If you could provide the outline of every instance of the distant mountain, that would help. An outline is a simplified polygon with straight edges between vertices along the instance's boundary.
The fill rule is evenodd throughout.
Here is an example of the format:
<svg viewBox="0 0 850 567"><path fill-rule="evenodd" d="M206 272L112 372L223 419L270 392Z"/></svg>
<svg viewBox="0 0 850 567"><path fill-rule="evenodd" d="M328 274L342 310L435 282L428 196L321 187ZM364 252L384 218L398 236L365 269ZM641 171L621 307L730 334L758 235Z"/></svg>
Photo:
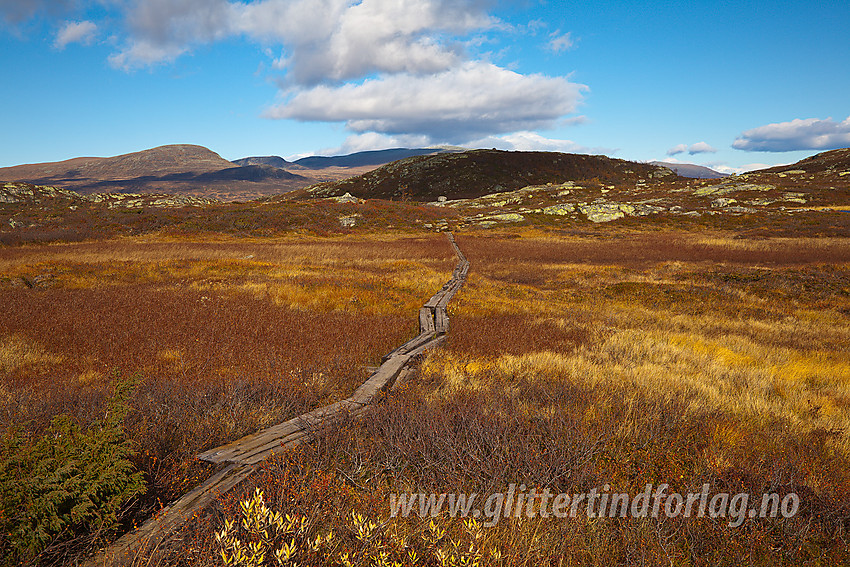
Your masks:
<svg viewBox="0 0 850 567"><path fill-rule="evenodd" d="M378 166L411 157L438 153L462 151L453 149L441 148L421 148L415 149L396 148L390 149L358 152L339 156L312 156L294 160L293 164L310 169L318 169L330 167L351 167Z"/></svg>
<svg viewBox="0 0 850 567"><path fill-rule="evenodd" d="M405 199L416 201L434 201L440 196L446 196L450 199L472 198L491 193L516 190L527 186L570 181L589 181L596 184L635 183L676 176L665 168L601 156L547 152L519 152L492 150L472 150L459 153L443 153L411 157L391 163L359 176L312 187L308 193L314 196L339 196L347 192L360 198Z"/></svg>
<svg viewBox="0 0 850 567"><path fill-rule="evenodd" d="M717 179L727 177L728 174L721 173L707 167L692 164L674 163L659 161L651 161L650 164L663 167L667 167L680 176L689 178L710 179Z"/></svg>
<svg viewBox="0 0 850 567"><path fill-rule="evenodd" d="M262 157L248 157L235 160L232 163L242 166L262 165L280 168L284 168L292 164L283 158L278 156L264 156Z"/></svg>
<svg viewBox="0 0 850 567"><path fill-rule="evenodd" d="M236 166L210 150L201 146L180 144L163 146L138 152L105 158L88 157L50 163L23 165L0 169L0 181L18 181L73 190L83 194L113 192L190 194L228 200L254 198L258 196L283 193L312 184L314 179L265 165Z"/></svg>

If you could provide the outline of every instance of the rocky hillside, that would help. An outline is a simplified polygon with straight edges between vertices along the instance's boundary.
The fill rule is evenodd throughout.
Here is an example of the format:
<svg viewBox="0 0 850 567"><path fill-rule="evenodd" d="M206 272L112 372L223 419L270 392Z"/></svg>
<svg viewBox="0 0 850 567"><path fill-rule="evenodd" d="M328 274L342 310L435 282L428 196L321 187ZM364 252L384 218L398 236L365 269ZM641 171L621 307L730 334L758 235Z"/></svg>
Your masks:
<svg viewBox="0 0 850 567"><path fill-rule="evenodd" d="M0 181L14 181L53 186L86 194L114 192L183 194L228 200L247 199L290 191L314 183L314 179L266 165L236 166L205 147L193 145L168 145L142 151L106 158L84 157L58 162L18 166L0 169Z"/></svg>
<svg viewBox="0 0 850 567"><path fill-rule="evenodd" d="M285 168L292 165L292 163L279 156L253 156L234 160L233 161L234 164L241 166L261 165L270 166L278 168Z"/></svg>
<svg viewBox="0 0 850 567"><path fill-rule="evenodd" d="M819 174L822 176L830 176L834 178L839 178L850 175L850 148L843 148L820 153L790 165L780 166L754 172L752 173L770 173L775 174L784 173L787 175Z"/></svg>
<svg viewBox="0 0 850 567"><path fill-rule="evenodd" d="M472 150L460 153L446 153L412 157L391 163L362 175L341 181L318 185L298 194L306 196L339 196L347 193L362 198L377 198L393 200L434 201L443 196L453 199L478 197L486 194L516 190L528 186L571 181L584 181L597 184L630 184L678 177L667 168L599 156L545 152L514 152L494 150Z"/></svg>

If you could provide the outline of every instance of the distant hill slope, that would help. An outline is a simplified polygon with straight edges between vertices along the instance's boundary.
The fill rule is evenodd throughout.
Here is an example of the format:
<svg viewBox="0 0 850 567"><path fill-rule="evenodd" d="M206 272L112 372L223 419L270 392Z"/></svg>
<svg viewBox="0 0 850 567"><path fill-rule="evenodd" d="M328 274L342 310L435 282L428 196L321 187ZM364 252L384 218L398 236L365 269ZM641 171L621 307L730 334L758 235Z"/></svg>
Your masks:
<svg viewBox="0 0 850 567"><path fill-rule="evenodd" d="M728 174L718 172L710 168L693 164L675 163L671 163L660 161L652 161L650 164L663 167L667 167L673 171L678 175L682 177L704 179L717 179L729 176Z"/></svg>
<svg viewBox="0 0 850 567"><path fill-rule="evenodd" d="M0 169L0 181L19 181L68 189L84 194L109 192L156 193L178 193L232 200L282 193L308 185L316 180L266 165L236 166L212 151L201 146L180 144L163 146L138 152L105 158L88 157L50 163L23 165Z"/></svg>
<svg viewBox="0 0 850 567"><path fill-rule="evenodd" d="M235 160L231 163L241 166L262 165L280 168L284 168L293 164L292 163L279 156L255 156L253 157L248 157Z"/></svg>
<svg viewBox="0 0 850 567"><path fill-rule="evenodd" d="M339 196L347 192L361 198L406 199L417 201L434 201L440 196L446 196L450 199L472 198L491 193L520 189L527 186L578 180L594 181L601 184L634 184L654 178L677 177L666 168L600 156L546 152L516 152L493 150L474 150L460 153L445 153L413 157L394 162L359 176L340 181L321 184L310 188L307 195L318 196Z"/></svg>
<svg viewBox="0 0 850 567"><path fill-rule="evenodd" d="M793 164L774 167L756 171L751 173L780 173L790 171L803 171L809 174L821 173L828 174L841 174L839 173L850 171L850 148L844 148L824 152L811 156Z"/></svg>
<svg viewBox="0 0 850 567"><path fill-rule="evenodd" d="M410 157L455 151L441 148L421 148L415 149L396 148L390 149L358 152L339 156L312 156L299 159L291 163L311 169L317 169L329 167L348 167L379 166Z"/></svg>

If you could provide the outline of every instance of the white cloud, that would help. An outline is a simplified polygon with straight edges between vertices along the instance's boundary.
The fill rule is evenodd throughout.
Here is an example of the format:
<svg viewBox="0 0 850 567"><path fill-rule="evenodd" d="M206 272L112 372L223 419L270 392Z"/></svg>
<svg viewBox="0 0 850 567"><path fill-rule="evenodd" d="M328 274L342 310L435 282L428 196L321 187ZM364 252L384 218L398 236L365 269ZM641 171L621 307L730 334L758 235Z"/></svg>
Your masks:
<svg viewBox="0 0 850 567"><path fill-rule="evenodd" d="M850 117L841 122L836 122L831 118L823 119L795 119L789 122L773 123L743 132L732 145L733 148L751 151L759 151L780 152L802 150L827 150L841 148L850 146Z"/></svg>
<svg viewBox="0 0 850 567"><path fill-rule="evenodd" d="M773 165L761 163L752 163L741 166L734 167L723 164L705 164L705 167L709 167L712 169L721 173L732 174L740 174L755 170L768 168L775 166Z"/></svg>
<svg viewBox="0 0 850 567"><path fill-rule="evenodd" d="M689 146L686 144L679 144L669 149L666 153L669 156L671 156L687 152L691 155L694 155L702 153L716 153L717 150L705 142L699 142Z"/></svg>
<svg viewBox="0 0 850 567"><path fill-rule="evenodd" d="M231 2L227 0L135 0L135 6L126 19L133 37L112 59L125 68L141 67L172 59L197 45L230 36L243 35L254 40L284 46L284 55L276 61L277 68L286 67L289 81L303 85L355 79L375 73L433 73L448 69L464 58L462 44L453 38L495 25L497 21L484 12L485 3L478 0L268 0L249 2Z"/></svg>
<svg viewBox="0 0 850 567"><path fill-rule="evenodd" d="M366 133L349 136L341 146L321 149L311 155L344 155L364 151L398 148L418 148L432 146L432 141L427 136L419 135L406 135L390 136L373 132Z"/></svg>
<svg viewBox="0 0 850 567"><path fill-rule="evenodd" d="M563 78L538 75L522 75L485 62L472 61L435 75L416 76L405 74L392 75L337 87L319 86L297 91L288 101L268 112L269 117L313 121L344 122L350 130L360 133L370 131L388 134L417 133L449 141L456 141L494 133L527 130L551 126L558 118L575 110L585 86L573 83Z"/></svg>
<svg viewBox="0 0 850 567"><path fill-rule="evenodd" d="M186 52L188 48L181 47L176 45L172 46L161 46L151 42L145 41L135 41L125 47L121 52L113 54L108 57L108 61L113 67L127 71L160 63L170 62Z"/></svg>
<svg viewBox="0 0 850 567"><path fill-rule="evenodd" d="M490 136L461 144L466 147L477 148L492 148L516 151L550 151L570 153L599 154L613 154L616 150L604 148L590 148L570 140L546 138L537 133L529 131L521 131L499 136Z"/></svg>
<svg viewBox="0 0 850 567"><path fill-rule="evenodd" d="M0 0L0 13L4 20L12 24L16 24L25 21L42 12L55 16L66 12L70 10L76 2L73 0Z"/></svg>
<svg viewBox="0 0 850 567"><path fill-rule="evenodd" d="M693 144L688 148L688 152L690 155L694 155L702 153L716 153L718 149L716 149L705 142L699 142L694 144Z"/></svg>
<svg viewBox="0 0 850 567"><path fill-rule="evenodd" d="M136 0L126 17L126 23L131 35L121 50L109 57L110 64L117 68L129 70L172 61L190 50L196 45L226 38L234 33L232 25L235 7L225 0Z"/></svg>
<svg viewBox="0 0 850 567"><path fill-rule="evenodd" d="M71 43L91 44L95 37L98 29L96 24L90 21L67 21L57 33L54 43L54 47L61 50Z"/></svg>
<svg viewBox="0 0 850 567"><path fill-rule="evenodd" d="M550 40L547 44L547 49L556 53L560 53L567 50L571 49L575 46L575 42L571 36L571 31L561 35L560 31L557 31L550 35Z"/></svg>
<svg viewBox="0 0 850 567"><path fill-rule="evenodd" d="M79 0L106 4L123 18L124 34L116 39L117 51L109 56L110 65L128 71L172 61L203 45L237 37L259 42L273 61L267 61L278 73L282 102L265 113L270 118L343 123L354 135L343 146L354 151L362 147L399 140L434 140L451 143L514 132L525 132L565 123L575 110L587 88L564 77L520 73L475 57L475 40L484 34L513 33L511 27L488 13L496 0ZM58 33L55 45L60 48L70 43L90 41L99 30L92 22L77 22ZM573 45L571 34L558 31L549 35L549 47L558 52ZM64 2L37 2L33 10L46 11ZM0 0L0 6L12 11L10 0Z"/></svg>

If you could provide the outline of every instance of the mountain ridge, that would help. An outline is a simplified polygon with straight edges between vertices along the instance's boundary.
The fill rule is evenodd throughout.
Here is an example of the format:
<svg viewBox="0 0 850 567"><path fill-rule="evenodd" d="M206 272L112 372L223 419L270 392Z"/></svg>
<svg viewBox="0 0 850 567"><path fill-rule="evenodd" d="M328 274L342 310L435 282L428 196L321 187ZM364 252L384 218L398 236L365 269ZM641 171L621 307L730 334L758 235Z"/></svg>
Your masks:
<svg viewBox="0 0 850 567"><path fill-rule="evenodd" d="M314 183L315 179L266 165L237 166L206 147L189 144L173 144L111 157L85 157L39 164L29 164L0 169L0 181L16 181L60 187L84 194L119 192L151 192L215 197L227 200L237 200L287 192Z"/></svg>

